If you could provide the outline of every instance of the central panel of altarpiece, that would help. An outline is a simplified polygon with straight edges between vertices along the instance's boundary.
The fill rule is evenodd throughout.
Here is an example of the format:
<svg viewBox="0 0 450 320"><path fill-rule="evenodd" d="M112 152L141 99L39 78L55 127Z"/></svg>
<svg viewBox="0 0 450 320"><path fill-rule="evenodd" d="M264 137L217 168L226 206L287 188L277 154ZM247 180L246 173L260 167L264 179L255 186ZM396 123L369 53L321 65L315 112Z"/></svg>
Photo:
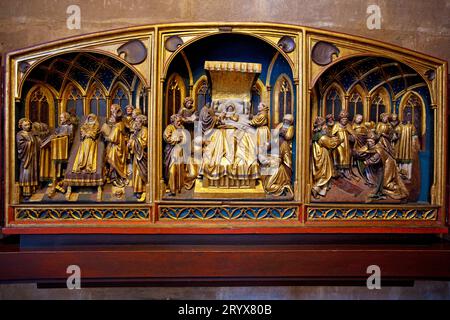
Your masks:
<svg viewBox="0 0 450 320"><path fill-rule="evenodd" d="M59 41L9 53L6 62L3 154L4 159L5 233L289 233L384 232L447 233L445 197L447 144L446 133L446 63L433 57L374 41L336 33L289 25L238 23L153 25L95 34Z"/></svg>

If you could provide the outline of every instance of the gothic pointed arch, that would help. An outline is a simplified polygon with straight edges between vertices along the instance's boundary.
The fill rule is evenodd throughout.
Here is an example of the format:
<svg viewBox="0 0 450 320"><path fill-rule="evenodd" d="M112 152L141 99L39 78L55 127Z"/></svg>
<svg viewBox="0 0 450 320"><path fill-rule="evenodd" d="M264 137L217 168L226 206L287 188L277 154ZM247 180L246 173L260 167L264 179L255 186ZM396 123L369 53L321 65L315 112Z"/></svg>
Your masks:
<svg viewBox="0 0 450 320"><path fill-rule="evenodd" d="M381 114L391 111L391 102L389 93L385 87L381 86L374 91L370 98L369 115L369 121L378 122Z"/></svg>
<svg viewBox="0 0 450 320"><path fill-rule="evenodd" d="M345 95L344 91L340 85L336 82L334 82L326 89L323 95L322 105L321 116L325 117L327 114L332 114L336 120L340 113L344 108L344 103Z"/></svg>
<svg viewBox="0 0 450 320"><path fill-rule="evenodd" d="M282 73L277 79L274 86L273 97L273 121L272 126L277 124L281 122L285 114L293 114L294 102L294 94L293 85L288 75Z"/></svg>
<svg viewBox="0 0 450 320"><path fill-rule="evenodd" d="M178 112L178 108L179 109L186 96L186 87L183 78L177 73L173 73L169 78L167 82L165 96L166 100L165 107L167 114L166 120L172 115Z"/></svg>
<svg viewBox="0 0 450 320"><path fill-rule="evenodd" d="M25 102L25 116L33 122L42 122L47 124L51 128L55 128L55 120L56 116L55 109L55 100L53 95L50 89L46 86L42 84L37 84L30 89L26 97Z"/></svg>
<svg viewBox="0 0 450 320"><path fill-rule="evenodd" d="M85 115L84 104L84 98L82 92L77 84L73 83L74 82L69 81L64 88L63 92L61 96L62 97L61 102L61 108L60 112L65 112L74 113L79 119Z"/></svg>
<svg viewBox="0 0 450 320"><path fill-rule="evenodd" d="M107 98L106 93L103 87L97 82L93 82L91 86L87 96L87 100L89 113L93 113L100 117L107 117Z"/></svg>

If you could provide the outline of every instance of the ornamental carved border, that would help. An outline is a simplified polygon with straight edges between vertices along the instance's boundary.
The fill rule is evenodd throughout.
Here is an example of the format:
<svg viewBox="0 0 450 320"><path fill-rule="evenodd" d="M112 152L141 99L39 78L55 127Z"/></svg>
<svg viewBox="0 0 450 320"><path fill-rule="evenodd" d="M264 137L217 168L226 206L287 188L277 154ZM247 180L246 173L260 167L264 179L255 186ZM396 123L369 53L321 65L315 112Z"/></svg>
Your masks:
<svg viewBox="0 0 450 320"><path fill-rule="evenodd" d="M240 220L294 220L298 218L298 207L294 206L284 207L240 207L236 206L230 207L183 207L161 206L159 210L159 219L162 220Z"/></svg>
<svg viewBox="0 0 450 320"><path fill-rule="evenodd" d="M437 209L432 209L428 208L422 209L389 209L371 208L367 209L361 208L346 208L338 209L316 208L308 208L307 213L307 220L312 221L319 221L342 220L352 221L371 220L369 221L378 220L396 220L400 221L404 220L408 221L413 220L432 221L437 220L438 213Z"/></svg>
<svg viewBox="0 0 450 320"><path fill-rule="evenodd" d="M116 220L148 220L150 216L150 210L145 208L134 209L120 208L69 208L42 208L31 209L15 208L15 216L16 220L66 220L70 221L83 220L109 220L107 221Z"/></svg>

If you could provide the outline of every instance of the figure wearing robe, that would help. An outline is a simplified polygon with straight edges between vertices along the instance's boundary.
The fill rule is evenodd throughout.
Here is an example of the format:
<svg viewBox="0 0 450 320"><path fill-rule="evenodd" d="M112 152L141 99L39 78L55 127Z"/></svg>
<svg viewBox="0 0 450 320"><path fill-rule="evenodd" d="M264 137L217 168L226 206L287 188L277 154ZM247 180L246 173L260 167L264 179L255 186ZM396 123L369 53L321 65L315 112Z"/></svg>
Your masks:
<svg viewBox="0 0 450 320"><path fill-rule="evenodd" d="M416 131L415 127L411 122L407 122L398 125L396 129L399 138L396 143L395 154L396 159L402 174L411 180L412 174L412 165L414 158L416 154L419 149L419 142Z"/></svg>
<svg viewBox="0 0 450 320"><path fill-rule="evenodd" d="M328 136L328 130L323 118L317 121L316 132L313 136L312 152L313 156L312 171L312 179L313 181L312 194L316 199L320 196L325 196L328 189L330 181L334 174L334 170L333 161L331 155L332 150L336 148L340 143L339 137Z"/></svg>
<svg viewBox="0 0 450 320"><path fill-rule="evenodd" d="M133 158L132 182L133 188L134 193L138 195L144 193L145 193L146 186L148 179L148 154L147 150L148 142L148 132L147 127L144 126L146 120L145 116L139 116L134 124L134 131L130 138L128 145Z"/></svg>
<svg viewBox="0 0 450 320"><path fill-rule="evenodd" d="M52 170L53 166L52 165L50 145L45 146L47 147L40 148L39 153L39 179L42 183L42 181L51 181L53 174ZM39 122L33 122L32 127L33 134L41 141L45 140L50 136L50 131L47 124Z"/></svg>
<svg viewBox="0 0 450 320"><path fill-rule="evenodd" d="M384 113L380 115L382 121L377 123L375 131L380 137L380 141L379 141L390 154L394 156L394 151L391 142L393 135L393 130L392 126L389 122L389 114L385 113Z"/></svg>
<svg viewBox="0 0 450 320"><path fill-rule="evenodd" d="M65 191L65 187L63 182L65 170L67 166L67 163L74 137L74 126L71 122L69 112L62 112L60 116L60 125L55 129L54 133L47 138L40 147L44 148L50 144L52 164L51 171L53 175L52 180L52 185L48 192L49 197L53 197L57 191L64 193Z"/></svg>
<svg viewBox="0 0 450 320"><path fill-rule="evenodd" d="M338 137L340 143L337 147L333 152L333 156L336 169L341 172L344 176L349 177L349 173L351 166L351 156L350 133L352 130L351 125L347 121L349 120L343 110L340 116L340 120L333 127L331 131L331 135Z"/></svg>
<svg viewBox="0 0 450 320"><path fill-rule="evenodd" d="M210 104L207 104L201 109L200 113L199 120L202 126L202 134L208 136L208 132L215 127L218 121L218 117L215 114L213 108L208 105Z"/></svg>
<svg viewBox="0 0 450 320"><path fill-rule="evenodd" d="M202 131L204 122L207 128L209 128L207 132L207 143L204 149L202 166L200 172L206 176L209 180L219 180L229 174L235 159L235 154L236 142L234 134L236 128L229 123L239 121L239 117L235 112L234 106L228 106L224 112L217 117L211 113L210 109L207 113L206 109L203 114ZM215 126L217 130L210 130L214 128Z"/></svg>
<svg viewBox="0 0 450 320"><path fill-rule="evenodd" d="M105 135L105 140L107 141L106 156L106 161L109 166L108 176L116 186L124 186L127 182L127 149L126 128L125 124L122 120L122 112L120 106L116 105L116 107L113 112L109 123L112 125L110 132Z"/></svg>
<svg viewBox="0 0 450 320"><path fill-rule="evenodd" d="M404 124L400 124L397 126L397 130L399 137L397 144L396 153L396 158L399 163L411 163L414 157L414 144L417 137L416 130L414 125L410 123L406 123Z"/></svg>
<svg viewBox="0 0 450 320"><path fill-rule="evenodd" d="M263 185L265 192L278 196L279 196L285 193L292 195L293 191L291 184L291 179L293 170L292 159L292 142L295 130L293 124L293 118L291 114L286 114L283 119L283 122L278 125L275 129L279 134L279 152L278 159L275 159L276 163L272 163L269 165L276 165L277 168L273 174L268 176L263 176ZM269 157L270 161L274 161L273 157Z"/></svg>
<svg viewBox="0 0 450 320"><path fill-rule="evenodd" d="M190 135L193 136L194 127L194 123L198 118L198 113L196 112L196 108L194 104L194 101L192 97L185 97L184 101L177 114L181 117L183 126L187 129Z"/></svg>
<svg viewBox="0 0 450 320"><path fill-rule="evenodd" d="M22 118L19 122L19 126L22 130L17 133L16 138L18 157L20 161L19 178L19 185L22 189L22 193L24 197L28 198L34 193L38 186L39 182L38 176L39 172L38 164L39 158L39 138L36 137L31 130L32 125L30 119Z"/></svg>
<svg viewBox="0 0 450 320"><path fill-rule="evenodd" d="M99 127L99 123L95 114L89 114L80 129L81 143L77 152L72 169L72 172L77 173L87 173L91 174L96 172L97 159L98 149L97 140L100 129Z"/></svg>
<svg viewBox="0 0 450 320"><path fill-rule="evenodd" d="M164 131L163 138L166 144L164 152L165 153L164 164L165 173L164 175L168 185L171 196L181 192L183 188L190 190L192 188L195 182L197 173L190 169L189 162L190 154L186 154L189 152L188 144L190 144L187 133L182 124L182 118L178 115L173 115L171 118L171 124L168 125Z"/></svg>
<svg viewBox="0 0 450 320"><path fill-rule="evenodd" d="M366 140L369 130L366 125L363 121L363 115L357 114L354 119L354 122L352 126L353 134L354 139L353 152L357 153L362 151L366 149ZM373 181L372 177L367 169L367 167L364 163L363 160L356 157L354 159L358 172L365 182L365 184L370 186L373 185Z"/></svg>
<svg viewBox="0 0 450 320"><path fill-rule="evenodd" d="M123 119L124 122L128 132L132 132L133 130L133 113L134 109L132 105L128 105L126 108L126 113Z"/></svg>
<svg viewBox="0 0 450 320"><path fill-rule="evenodd" d="M381 141L376 142L377 138L372 132L368 137L367 150L358 154L365 159L364 163L371 169L376 179L376 185L375 192L369 196L372 199L378 200L383 199L387 196L393 199L401 200L407 198L409 194L401 178L394 158L390 152L385 149L385 147Z"/></svg>
<svg viewBox="0 0 450 320"><path fill-rule="evenodd" d="M270 140L270 131L268 127L268 114L269 108L262 103L260 103L258 107L258 112L250 121L250 125L257 128L256 132L258 152L260 152L261 148L267 149L267 144Z"/></svg>
<svg viewBox="0 0 450 320"><path fill-rule="evenodd" d="M353 148L357 149L361 149L365 146L365 142L368 132L368 130L364 123L353 123L352 129L355 137L355 142Z"/></svg>

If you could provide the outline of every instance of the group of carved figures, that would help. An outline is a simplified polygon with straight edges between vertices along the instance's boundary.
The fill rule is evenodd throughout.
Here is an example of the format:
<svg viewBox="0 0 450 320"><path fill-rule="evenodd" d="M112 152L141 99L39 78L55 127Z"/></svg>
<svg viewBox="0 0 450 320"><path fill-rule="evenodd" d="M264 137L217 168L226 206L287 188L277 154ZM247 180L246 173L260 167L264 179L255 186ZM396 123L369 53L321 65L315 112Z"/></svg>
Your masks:
<svg viewBox="0 0 450 320"><path fill-rule="evenodd" d="M191 189L197 179L203 179L203 187L242 188L255 187L256 181L260 180L266 193L272 195L292 195L291 177L293 172L292 163L292 141L294 137L293 115L288 114L284 116L282 123L278 124L275 130L275 137L271 136L271 132L268 126L269 122L269 108L260 102L257 115L247 115L245 111L237 112L235 104L225 102L220 111L216 101L212 106L208 103L203 106L199 113L195 109L192 98L187 97L178 112L170 117L170 123L164 130L163 137L165 142L164 173L168 195L175 195L185 189ZM271 139L275 138L279 147L278 152L269 152L272 144ZM189 137L197 130L192 139ZM198 123L200 129L193 124Z"/></svg>
<svg viewBox="0 0 450 320"><path fill-rule="evenodd" d="M344 110L339 114L338 121L335 121L333 115L328 115L324 118L319 116L314 120L312 138L312 176L313 184L311 192L314 198L325 197L327 192L331 187L332 179L364 179L365 184L374 190L368 197L367 201L382 200L388 198L405 201L410 196L404 182L412 180L412 166L420 147L417 133L409 113L401 123L396 114L381 113L379 123L365 122L361 114L354 115L353 123L349 123L349 113Z"/></svg>
<svg viewBox="0 0 450 320"><path fill-rule="evenodd" d="M79 121L75 115L67 112L61 112L59 126L51 133L46 123L32 122L27 118L20 119L18 125L20 130L16 136L16 143L20 167L19 185L23 196L27 200L44 183L49 181L48 196L53 197L58 191L64 194L70 185L65 180L65 176L69 173L76 176L79 181L79 185L90 185L90 176L96 174L100 177L99 187L105 183L111 183L117 187L123 187L129 184L130 178L135 196L142 201L146 198L147 170L147 159L148 131L146 127L147 117L141 113L141 109L127 106L125 116L119 105L113 104L110 109L110 118L100 128L100 119L94 114L87 115L79 129L79 137L75 137ZM68 161L76 138L80 138L73 163ZM100 139L106 144L106 150L102 155L98 154Z"/></svg>

